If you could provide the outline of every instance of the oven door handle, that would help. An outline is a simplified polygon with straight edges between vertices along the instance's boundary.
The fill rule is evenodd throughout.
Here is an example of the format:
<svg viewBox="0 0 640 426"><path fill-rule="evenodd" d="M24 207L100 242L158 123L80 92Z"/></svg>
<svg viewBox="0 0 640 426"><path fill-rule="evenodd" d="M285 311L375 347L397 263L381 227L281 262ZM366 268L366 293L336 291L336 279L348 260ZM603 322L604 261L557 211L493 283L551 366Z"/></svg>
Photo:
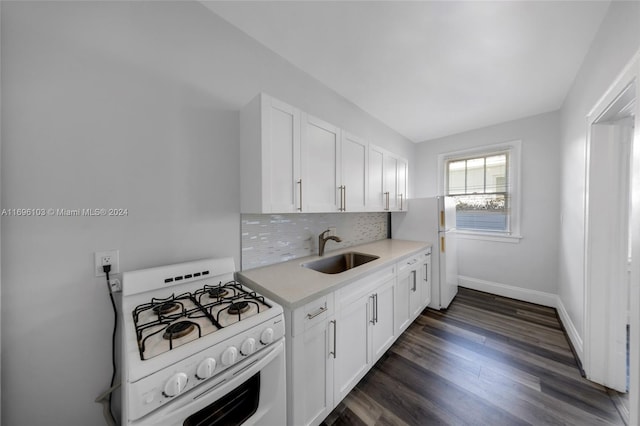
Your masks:
<svg viewBox="0 0 640 426"><path fill-rule="evenodd" d="M240 368L233 371L227 371L219 381L211 387L197 395L193 399L194 401L199 399L214 391L221 385L231 380L234 380L237 376L241 375L249 377L261 370L283 352L284 348L284 343L282 340L275 345L268 353L256 361L252 361L247 365L239 366Z"/></svg>

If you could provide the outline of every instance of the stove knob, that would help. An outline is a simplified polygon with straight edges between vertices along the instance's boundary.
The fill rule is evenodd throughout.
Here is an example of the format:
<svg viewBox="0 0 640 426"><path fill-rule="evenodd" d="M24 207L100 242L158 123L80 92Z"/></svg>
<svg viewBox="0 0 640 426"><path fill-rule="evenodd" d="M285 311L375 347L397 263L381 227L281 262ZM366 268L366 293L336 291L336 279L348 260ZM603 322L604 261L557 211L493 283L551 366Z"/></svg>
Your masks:
<svg viewBox="0 0 640 426"><path fill-rule="evenodd" d="M196 372L196 377L201 380L203 380L211 377L216 367L216 360L213 358L207 358L201 362L198 366Z"/></svg>
<svg viewBox="0 0 640 426"><path fill-rule="evenodd" d="M246 356L251 355L255 350L255 339L251 337L247 339L242 343L240 351L241 355Z"/></svg>
<svg viewBox="0 0 640 426"><path fill-rule="evenodd" d="M234 364L237 360L238 354L238 349L232 346L224 350L222 354L221 360L223 365L225 366L229 366Z"/></svg>
<svg viewBox="0 0 640 426"><path fill-rule="evenodd" d="M274 332L272 328L266 328L261 334L260 339L260 343L264 345L267 345L272 343L274 338Z"/></svg>
<svg viewBox="0 0 640 426"><path fill-rule="evenodd" d="M177 395L183 391L186 386L188 379L187 375L184 373L177 373L170 378L165 384L164 389L164 395L168 397L172 397Z"/></svg>

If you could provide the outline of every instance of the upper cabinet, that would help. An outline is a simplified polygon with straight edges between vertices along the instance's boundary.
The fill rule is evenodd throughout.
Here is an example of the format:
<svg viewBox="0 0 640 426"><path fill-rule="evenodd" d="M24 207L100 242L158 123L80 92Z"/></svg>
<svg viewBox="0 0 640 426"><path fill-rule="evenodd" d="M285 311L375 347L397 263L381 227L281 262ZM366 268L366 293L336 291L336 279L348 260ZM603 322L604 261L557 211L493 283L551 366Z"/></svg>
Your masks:
<svg viewBox="0 0 640 426"><path fill-rule="evenodd" d="M407 181L407 161L390 152L376 146L370 144L369 149L369 210L378 211L400 211L406 209Z"/></svg>
<svg viewBox="0 0 640 426"><path fill-rule="evenodd" d="M291 213L301 210L299 193L302 189L300 180L301 116L300 110L262 93L245 107L240 113L241 163L241 213Z"/></svg>
<svg viewBox="0 0 640 426"><path fill-rule="evenodd" d="M341 129L310 115L303 113L301 148L301 157L302 187L300 191L302 199L302 212L336 212L340 210L341 194L340 178L341 166Z"/></svg>
<svg viewBox="0 0 640 426"><path fill-rule="evenodd" d="M380 211L395 211L403 209L406 205L407 162L392 153L369 144L364 140L346 131L265 94L260 94L240 112L241 164L241 213L345 212Z"/></svg>
<svg viewBox="0 0 640 426"><path fill-rule="evenodd" d="M342 133L341 156L341 182L339 194L341 197L339 210L349 212L361 212L367 210L368 162L368 144L362 139L343 131Z"/></svg>

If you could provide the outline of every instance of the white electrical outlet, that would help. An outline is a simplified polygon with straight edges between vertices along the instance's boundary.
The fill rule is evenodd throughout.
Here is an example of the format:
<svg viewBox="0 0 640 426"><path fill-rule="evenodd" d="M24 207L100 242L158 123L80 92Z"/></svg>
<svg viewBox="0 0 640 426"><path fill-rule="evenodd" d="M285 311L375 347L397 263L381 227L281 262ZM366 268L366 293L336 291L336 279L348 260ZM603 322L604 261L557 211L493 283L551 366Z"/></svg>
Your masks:
<svg viewBox="0 0 640 426"><path fill-rule="evenodd" d="M95 276L98 277L106 276L103 270L103 266L107 265L111 265L110 275L114 274L119 273L119 250L109 250L107 251L95 252Z"/></svg>

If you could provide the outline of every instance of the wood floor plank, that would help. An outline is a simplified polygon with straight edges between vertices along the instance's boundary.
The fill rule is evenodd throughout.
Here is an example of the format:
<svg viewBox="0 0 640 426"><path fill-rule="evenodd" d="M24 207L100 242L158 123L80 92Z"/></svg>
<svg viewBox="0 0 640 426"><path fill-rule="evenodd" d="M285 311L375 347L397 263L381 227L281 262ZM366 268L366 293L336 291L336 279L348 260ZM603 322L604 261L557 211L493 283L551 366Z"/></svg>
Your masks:
<svg viewBox="0 0 640 426"><path fill-rule="evenodd" d="M426 369L431 369L447 380L459 385L490 403L533 425L562 424L584 425L607 424L616 424L594 416L566 403L557 403L551 396L543 394L538 390L526 387L517 381L513 380L513 376L507 375L494 375L488 379L487 373L489 369L482 368L479 377L465 375L425 357L413 349L399 348L391 348L404 356L412 359Z"/></svg>
<svg viewBox="0 0 640 426"><path fill-rule="evenodd" d="M462 288L447 311L425 310L323 423L327 426L340 425L565 425L624 425L623 420L607 389L582 378L555 309Z"/></svg>

